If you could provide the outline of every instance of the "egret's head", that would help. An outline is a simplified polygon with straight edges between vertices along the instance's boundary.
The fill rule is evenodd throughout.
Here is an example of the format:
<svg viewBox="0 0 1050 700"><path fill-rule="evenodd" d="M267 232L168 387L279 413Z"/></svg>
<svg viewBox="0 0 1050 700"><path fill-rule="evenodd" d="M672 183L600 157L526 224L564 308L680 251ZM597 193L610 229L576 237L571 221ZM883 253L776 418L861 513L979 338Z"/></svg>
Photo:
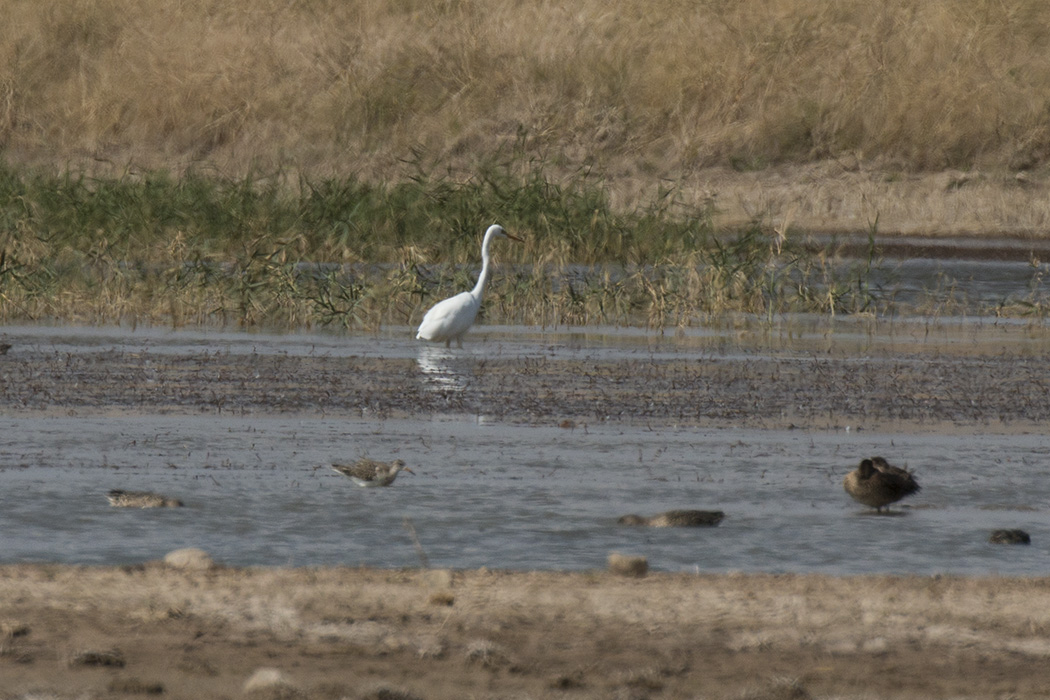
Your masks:
<svg viewBox="0 0 1050 700"><path fill-rule="evenodd" d="M494 224L487 229L486 237L497 238L505 238L521 242L522 239L508 233L506 231L503 227L497 224Z"/></svg>

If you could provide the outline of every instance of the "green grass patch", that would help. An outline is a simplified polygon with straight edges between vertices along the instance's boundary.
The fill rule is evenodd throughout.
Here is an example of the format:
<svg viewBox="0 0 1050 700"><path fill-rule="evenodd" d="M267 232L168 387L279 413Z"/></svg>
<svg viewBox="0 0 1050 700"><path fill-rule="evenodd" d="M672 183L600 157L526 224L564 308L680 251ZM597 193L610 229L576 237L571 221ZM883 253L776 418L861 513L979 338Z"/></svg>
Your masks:
<svg viewBox="0 0 1050 700"><path fill-rule="evenodd" d="M176 178L161 172L101 180L73 174L50 175L0 166L0 317L4 322L51 321L297 328L320 326L375 329L381 325L415 323L432 302L473 285L479 262L479 242L485 226L497 221L527 241L522 245L501 242L493 252L500 267L489 288L484 312L489 322L548 325L615 324L659 327L701 325L730 311L771 316L788 312L846 314L878 312L883 301L867 282L873 259L844 265L833 250L813 248L800 233L784 236L757 223L743 231L715 232L710 210L683 206L672 191L661 192L652 202L631 212L617 212L610 206L602 180L587 171L558 183L544 175L542 163L502 162L484 168L467 180L421 172L406 181L379 187L349 178L315 181L281 174L230 179L193 173Z"/></svg>

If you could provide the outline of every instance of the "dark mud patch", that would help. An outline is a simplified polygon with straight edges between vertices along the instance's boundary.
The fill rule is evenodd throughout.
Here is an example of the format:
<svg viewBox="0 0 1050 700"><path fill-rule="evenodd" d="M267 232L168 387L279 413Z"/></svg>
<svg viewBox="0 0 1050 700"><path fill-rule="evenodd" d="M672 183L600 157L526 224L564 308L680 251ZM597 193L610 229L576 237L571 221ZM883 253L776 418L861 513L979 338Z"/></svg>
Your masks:
<svg viewBox="0 0 1050 700"><path fill-rule="evenodd" d="M424 417L435 414L483 415L493 419L539 424L613 422L690 426L799 427L891 426L945 423L991 430L1025 430L1050 420L1050 363L1029 354L974 355L923 353L712 354L701 357L609 357L557 351L493 357L451 353L407 358L241 354L203 351L182 353L87 349L74 353L27 347L0 358L0 410L175 412L215 412L239 414L304 412L384 418Z"/></svg>

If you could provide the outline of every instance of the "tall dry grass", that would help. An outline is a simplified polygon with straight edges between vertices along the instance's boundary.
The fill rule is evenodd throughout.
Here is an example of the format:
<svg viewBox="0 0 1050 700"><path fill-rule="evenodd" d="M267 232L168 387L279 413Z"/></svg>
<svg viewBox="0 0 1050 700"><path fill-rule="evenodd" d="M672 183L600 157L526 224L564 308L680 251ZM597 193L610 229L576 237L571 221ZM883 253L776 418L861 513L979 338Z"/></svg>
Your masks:
<svg viewBox="0 0 1050 700"><path fill-rule="evenodd" d="M4 28L0 33L0 146L7 161L97 169L215 167L230 175L275 168L321 176L352 173L367 180L388 181L406 176L405 160L428 167L470 168L477 158L514 143L567 170L593 166L616 177L675 178L712 163L747 168L849 153L910 168L1039 166L1050 154L1050 5L1040 0L756 0L749 2L658 0L528 0L512 3L493 0L190 0L129 3L116 0L9 0L3 3Z"/></svg>

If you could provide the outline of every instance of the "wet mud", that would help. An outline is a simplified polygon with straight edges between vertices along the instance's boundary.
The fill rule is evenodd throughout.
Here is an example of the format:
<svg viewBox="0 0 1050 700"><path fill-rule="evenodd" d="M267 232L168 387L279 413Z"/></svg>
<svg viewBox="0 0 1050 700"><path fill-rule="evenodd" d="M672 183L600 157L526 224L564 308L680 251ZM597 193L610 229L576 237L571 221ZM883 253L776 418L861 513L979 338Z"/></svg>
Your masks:
<svg viewBox="0 0 1050 700"><path fill-rule="evenodd" d="M960 352L958 348L917 352L877 350L859 354L840 350L783 353L729 352L687 356L618 357L554 351L495 356L443 350L425 357L314 356L277 354L231 354L216 349L163 354L114 348L69 352L28 345L0 358L0 411L44 411L215 412L239 415L307 412L383 419L458 414L535 424L619 422L685 426L910 428L939 425L974 426L986 430L1029 430L1050 420L1050 363L1030 349Z"/></svg>

